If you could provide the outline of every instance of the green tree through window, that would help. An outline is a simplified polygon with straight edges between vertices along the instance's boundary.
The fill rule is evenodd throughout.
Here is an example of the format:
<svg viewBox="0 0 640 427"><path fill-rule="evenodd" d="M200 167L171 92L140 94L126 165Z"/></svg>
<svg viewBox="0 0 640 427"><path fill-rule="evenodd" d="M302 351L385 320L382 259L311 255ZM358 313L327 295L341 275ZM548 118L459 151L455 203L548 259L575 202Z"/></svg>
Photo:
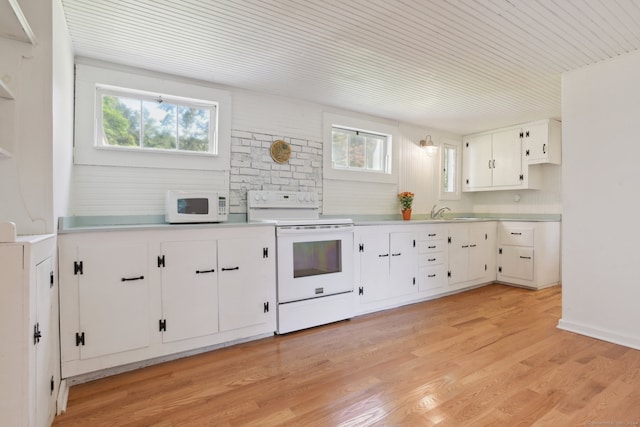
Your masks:
<svg viewBox="0 0 640 427"><path fill-rule="evenodd" d="M215 118L215 105L191 105L167 101L161 97L153 98L149 97L139 98L130 97L113 94L102 94L102 124L104 139L103 144L111 146L210 153L212 152L211 131L212 122Z"/></svg>

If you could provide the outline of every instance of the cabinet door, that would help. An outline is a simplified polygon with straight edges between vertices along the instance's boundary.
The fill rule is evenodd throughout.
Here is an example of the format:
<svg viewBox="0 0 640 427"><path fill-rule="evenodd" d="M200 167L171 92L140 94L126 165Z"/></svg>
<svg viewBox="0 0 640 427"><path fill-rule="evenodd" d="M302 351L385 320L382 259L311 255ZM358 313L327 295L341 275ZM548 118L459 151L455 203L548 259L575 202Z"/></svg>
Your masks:
<svg viewBox="0 0 640 427"><path fill-rule="evenodd" d="M268 292L268 286L273 285L273 280L269 276L275 273L271 267L274 262L270 257L274 250L266 242L259 240L247 238L248 239L227 239L218 241L219 293L219 311L220 331L226 331L264 323L268 320L268 311L276 308L269 307ZM268 248L266 254L264 248Z"/></svg>
<svg viewBox="0 0 640 427"><path fill-rule="evenodd" d="M390 233L390 256L389 289L388 296L392 297L409 294L413 292L417 292L416 275L418 263L417 250L413 233L399 232L401 233Z"/></svg>
<svg viewBox="0 0 640 427"><path fill-rule="evenodd" d="M449 284L453 284L466 281L469 276L469 241L468 226L465 224L452 224L449 229Z"/></svg>
<svg viewBox="0 0 640 427"><path fill-rule="evenodd" d="M488 234L480 222L475 224L469 224L469 273L468 280L473 280L482 278L488 270L488 250L485 243L488 239Z"/></svg>
<svg viewBox="0 0 640 427"><path fill-rule="evenodd" d="M533 248L529 247L509 246L502 246L501 265L501 270L500 275L507 278L513 278L527 280L533 280L534 272L534 253Z"/></svg>
<svg viewBox="0 0 640 427"><path fill-rule="evenodd" d="M372 233L363 233L360 237L360 243L363 248L362 252L358 252L361 261L360 264L361 269L360 276L361 297L364 303L383 300L387 297L386 290L389 279L389 261L390 257L389 244L389 233L385 232L376 232Z"/></svg>
<svg viewBox="0 0 640 427"><path fill-rule="evenodd" d="M520 177L522 173L522 145L520 137L520 128L500 131L493 133L493 159L492 164L493 178L492 187L509 186L517 186L521 184Z"/></svg>
<svg viewBox="0 0 640 427"><path fill-rule="evenodd" d="M470 189L491 187L492 183L492 134L470 137L464 141L463 148L463 188Z"/></svg>
<svg viewBox="0 0 640 427"><path fill-rule="evenodd" d="M84 359L147 347L150 341L149 314L149 288L147 275L148 253L146 243L117 246L80 247L78 251L79 258L82 262L82 273L79 277L79 311L80 331L85 337L84 345L80 347L80 358Z"/></svg>
<svg viewBox="0 0 640 427"><path fill-rule="evenodd" d="M53 262L51 258L47 258L36 266L36 278L35 287L37 304L36 313L36 323L41 336L35 348L36 354L35 360L36 364L35 373L32 377L33 385L32 389L35 393L35 401L36 425L41 426L50 425L55 414L56 397L55 388L57 383L55 372L57 345L57 336L54 331L57 324L54 307L54 300L57 296L53 291L52 275L53 269Z"/></svg>
<svg viewBox="0 0 640 427"><path fill-rule="evenodd" d="M527 153L526 158L529 164L540 164L544 163L561 164L561 151L562 129L561 122L554 120L546 120L542 122L530 124L524 127L524 140Z"/></svg>
<svg viewBox="0 0 640 427"><path fill-rule="evenodd" d="M535 125L530 125L523 129L524 142L526 153L526 157L530 164L543 163L549 160L548 133L548 125L546 122Z"/></svg>
<svg viewBox="0 0 640 427"><path fill-rule="evenodd" d="M213 334L218 332L218 286L217 245L215 241L206 241L162 242L161 251L164 258L164 266L161 270L162 308L162 315L166 323L166 329L163 333L162 338L163 342L169 342Z"/></svg>

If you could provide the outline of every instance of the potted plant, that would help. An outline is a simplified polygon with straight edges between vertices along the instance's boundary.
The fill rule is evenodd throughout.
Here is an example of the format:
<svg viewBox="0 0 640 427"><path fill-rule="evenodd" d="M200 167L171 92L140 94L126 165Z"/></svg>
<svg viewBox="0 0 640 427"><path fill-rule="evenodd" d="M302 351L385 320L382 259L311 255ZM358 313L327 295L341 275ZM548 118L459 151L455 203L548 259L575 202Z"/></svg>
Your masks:
<svg viewBox="0 0 640 427"><path fill-rule="evenodd" d="M411 216L413 197L414 199L414 193L410 192L402 192L398 194L398 198L400 199L402 215L404 220L410 220Z"/></svg>

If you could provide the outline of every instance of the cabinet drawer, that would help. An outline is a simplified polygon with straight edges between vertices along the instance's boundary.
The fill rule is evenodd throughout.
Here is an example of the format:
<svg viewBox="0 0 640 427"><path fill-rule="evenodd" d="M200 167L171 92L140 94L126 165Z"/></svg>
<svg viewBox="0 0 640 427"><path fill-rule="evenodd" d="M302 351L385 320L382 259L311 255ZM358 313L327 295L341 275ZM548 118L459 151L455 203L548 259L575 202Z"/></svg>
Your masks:
<svg viewBox="0 0 640 427"><path fill-rule="evenodd" d="M501 230L500 245L521 246L526 246L533 247L534 243L534 228L518 227L505 227Z"/></svg>
<svg viewBox="0 0 640 427"><path fill-rule="evenodd" d="M443 264L445 260L445 252L434 252L432 253L420 254L419 260L419 267L427 267L435 265Z"/></svg>
<svg viewBox="0 0 640 427"><path fill-rule="evenodd" d="M447 278L447 267L444 265L430 267L420 268L419 283L419 290L424 291L445 286L448 283Z"/></svg>
<svg viewBox="0 0 640 427"><path fill-rule="evenodd" d="M440 227L437 229L433 229L425 231L419 233L418 240L426 241L446 239L447 229L444 227Z"/></svg>
<svg viewBox="0 0 640 427"><path fill-rule="evenodd" d="M446 245L445 240L435 240L431 241L418 241L418 250L420 254L426 254L424 253L443 251L446 249Z"/></svg>

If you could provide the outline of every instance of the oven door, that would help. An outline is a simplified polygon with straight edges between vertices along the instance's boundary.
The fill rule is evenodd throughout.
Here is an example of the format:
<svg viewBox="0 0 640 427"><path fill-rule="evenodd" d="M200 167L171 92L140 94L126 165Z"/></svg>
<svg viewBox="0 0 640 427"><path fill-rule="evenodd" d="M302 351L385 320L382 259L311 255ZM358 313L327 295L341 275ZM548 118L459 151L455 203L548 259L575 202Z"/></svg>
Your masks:
<svg viewBox="0 0 640 427"><path fill-rule="evenodd" d="M277 227L277 269L278 302L283 303L315 298L353 291L354 287L353 260L353 225L307 225L309 226L283 227Z"/></svg>

